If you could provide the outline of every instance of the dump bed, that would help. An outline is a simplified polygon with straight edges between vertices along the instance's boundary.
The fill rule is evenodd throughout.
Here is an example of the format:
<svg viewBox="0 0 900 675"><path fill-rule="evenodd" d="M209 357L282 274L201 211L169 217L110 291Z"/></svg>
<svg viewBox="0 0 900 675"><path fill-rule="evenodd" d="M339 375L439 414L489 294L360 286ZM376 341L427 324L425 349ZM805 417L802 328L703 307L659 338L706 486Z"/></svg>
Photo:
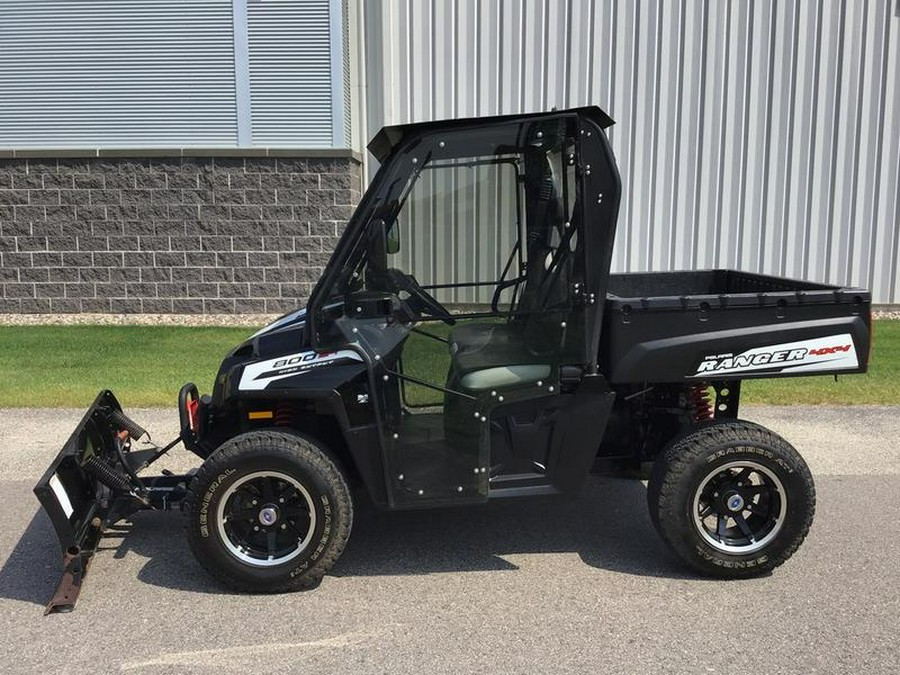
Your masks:
<svg viewBox="0 0 900 675"><path fill-rule="evenodd" d="M673 382L689 380L720 380L835 373L866 372L871 338L870 295L868 291L730 270L611 274L606 303L601 356L602 369L612 383Z"/></svg>

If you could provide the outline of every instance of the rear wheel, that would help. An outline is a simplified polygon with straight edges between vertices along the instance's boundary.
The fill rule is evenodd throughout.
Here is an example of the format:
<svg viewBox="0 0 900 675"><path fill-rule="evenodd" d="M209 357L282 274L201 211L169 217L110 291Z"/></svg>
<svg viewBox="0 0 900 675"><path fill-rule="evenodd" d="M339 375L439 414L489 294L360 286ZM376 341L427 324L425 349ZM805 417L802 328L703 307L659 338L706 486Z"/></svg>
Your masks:
<svg viewBox="0 0 900 675"><path fill-rule="evenodd" d="M657 460L648 488L648 503L652 519L661 537L672 550L695 569L714 576L733 578L756 576L770 571L784 562L796 551L808 533L815 511L815 489L811 474L805 462L793 447L778 435L758 425L739 420L706 425L675 441Z"/></svg>
<svg viewBox="0 0 900 675"><path fill-rule="evenodd" d="M317 584L341 554L348 538L352 523L352 504L346 482L338 467L317 444L308 439L274 431L263 431L241 435L226 443L206 460L189 487L185 512L188 540L195 557L205 569L228 586L238 590L254 592L281 592L303 589Z"/></svg>

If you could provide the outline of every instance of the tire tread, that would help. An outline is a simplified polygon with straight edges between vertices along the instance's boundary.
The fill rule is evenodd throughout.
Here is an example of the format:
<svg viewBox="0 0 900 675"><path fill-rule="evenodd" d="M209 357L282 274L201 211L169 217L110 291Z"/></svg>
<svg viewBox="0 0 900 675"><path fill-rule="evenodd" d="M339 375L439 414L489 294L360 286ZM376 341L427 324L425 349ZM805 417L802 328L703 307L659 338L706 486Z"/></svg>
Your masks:
<svg viewBox="0 0 900 675"><path fill-rule="evenodd" d="M234 437L225 443L206 460L191 482L185 499L184 522L189 545L201 566L219 582L240 592L257 593L261 592L282 593L315 587L341 555L349 538L353 519L353 505L346 479L336 463L313 441L303 436L279 431L264 430L251 432ZM194 525L194 514L209 481L221 472L224 467L232 466L246 455L263 450L269 455L279 455L290 460L300 454L331 487L336 502L334 510L348 514L346 518L335 518L335 532L322 556L304 573L281 583L272 583L263 588L230 575L214 564L202 550L199 530Z"/></svg>
<svg viewBox="0 0 900 675"><path fill-rule="evenodd" d="M773 449L790 467L792 472L797 472L808 491L807 498L809 505L798 528L799 534L782 550L770 558L765 565L751 568L728 568L712 565L702 565L702 572L721 577L744 577L757 576L780 566L794 554L803 542L812 524L815 512L815 492L813 479L807 464L793 446L780 436L758 424L742 420L720 420L696 427L673 441L656 461L648 486L647 497L651 519L660 536L669 548L694 567L700 567L692 558L689 542L681 535L675 525L679 518L676 494L691 467L701 461L711 448L732 445L756 445Z"/></svg>

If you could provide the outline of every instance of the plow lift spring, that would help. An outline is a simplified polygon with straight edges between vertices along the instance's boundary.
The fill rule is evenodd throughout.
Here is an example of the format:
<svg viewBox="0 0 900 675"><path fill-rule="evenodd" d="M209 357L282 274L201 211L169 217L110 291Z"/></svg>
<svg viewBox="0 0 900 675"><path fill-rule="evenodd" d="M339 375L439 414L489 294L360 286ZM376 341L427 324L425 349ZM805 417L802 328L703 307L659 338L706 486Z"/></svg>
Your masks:
<svg viewBox="0 0 900 675"><path fill-rule="evenodd" d="M178 476L164 471L163 475L140 479L137 474L181 442L193 443L192 425L183 424L187 410L182 411L182 430L178 437L161 448L149 443L136 450L132 443L149 434L125 414L112 392L107 390L100 393L62 449L33 490L56 531L63 554L61 579L46 609L46 614L73 611L85 576L105 528L139 510L150 509L168 510L183 497L190 475ZM188 383L182 390L179 400L179 408L194 404L192 411L196 412L196 386Z"/></svg>

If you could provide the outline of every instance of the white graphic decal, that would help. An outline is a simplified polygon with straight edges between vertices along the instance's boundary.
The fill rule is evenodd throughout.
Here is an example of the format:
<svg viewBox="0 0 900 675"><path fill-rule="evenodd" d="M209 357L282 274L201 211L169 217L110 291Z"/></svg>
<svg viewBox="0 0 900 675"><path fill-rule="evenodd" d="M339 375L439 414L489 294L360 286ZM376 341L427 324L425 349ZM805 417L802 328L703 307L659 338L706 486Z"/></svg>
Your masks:
<svg viewBox="0 0 900 675"><path fill-rule="evenodd" d="M70 518L74 511L69 498L57 474L54 474L49 481L49 485L67 518Z"/></svg>
<svg viewBox="0 0 900 675"><path fill-rule="evenodd" d="M362 362L362 357L354 351L348 350L342 350L335 352L320 352L310 351L282 356L277 358L250 364L245 366L238 389L248 391L265 389L270 383L285 378L304 373L321 366L334 363L343 360Z"/></svg>
<svg viewBox="0 0 900 675"><path fill-rule="evenodd" d="M781 373L845 370L858 368L858 358L852 338L849 333L827 337L773 345L751 349L738 354L729 353L708 355L700 363L695 374L689 377L707 377L726 374L764 370Z"/></svg>

